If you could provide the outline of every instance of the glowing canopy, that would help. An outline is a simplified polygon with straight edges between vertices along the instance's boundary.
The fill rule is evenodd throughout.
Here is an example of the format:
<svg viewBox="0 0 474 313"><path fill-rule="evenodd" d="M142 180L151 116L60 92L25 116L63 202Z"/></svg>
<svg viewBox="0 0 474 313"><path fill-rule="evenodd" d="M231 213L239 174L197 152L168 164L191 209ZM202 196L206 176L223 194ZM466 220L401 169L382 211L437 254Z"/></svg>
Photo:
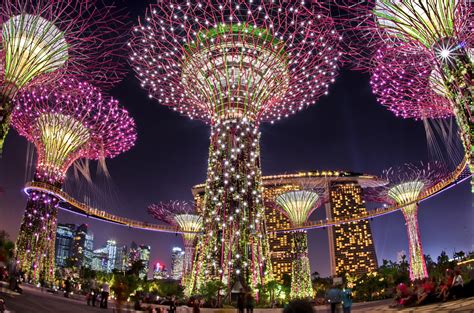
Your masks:
<svg viewBox="0 0 474 313"><path fill-rule="evenodd" d="M292 224L296 226L304 224L316 207L316 204L320 197L316 192L303 190L299 190L297 191L293 191L287 192L281 195L276 198L276 202L284 211L290 220L291 220Z"/></svg>
<svg viewBox="0 0 474 313"><path fill-rule="evenodd" d="M414 1L392 0L377 0L374 12L381 27L385 28L389 33L404 40L415 39L419 41L427 47L430 47L441 39L454 36L455 30L455 23L459 0L420 0Z"/></svg>
<svg viewBox="0 0 474 313"><path fill-rule="evenodd" d="M411 181L409 182L402 183L394 186L388 190L388 196L399 204L407 203L416 200L423 188L425 184L421 181Z"/></svg>
<svg viewBox="0 0 474 313"><path fill-rule="evenodd" d="M36 77L42 74L52 72L63 66L68 59L68 46L63 33L52 23L42 17L28 14L13 16L2 25L2 45L5 51L5 80L14 85L19 89Z"/></svg>
<svg viewBox="0 0 474 313"><path fill-rule="evenodd" d="M59 170L63 165L70 154L77 150L89 140L90 136L88 128L86 127L72 116L70 116L58 113L45 113L40 116L37 121L38 126L44 151L42 151L43 155L40 166L53 168L50 170Z"/></svg>

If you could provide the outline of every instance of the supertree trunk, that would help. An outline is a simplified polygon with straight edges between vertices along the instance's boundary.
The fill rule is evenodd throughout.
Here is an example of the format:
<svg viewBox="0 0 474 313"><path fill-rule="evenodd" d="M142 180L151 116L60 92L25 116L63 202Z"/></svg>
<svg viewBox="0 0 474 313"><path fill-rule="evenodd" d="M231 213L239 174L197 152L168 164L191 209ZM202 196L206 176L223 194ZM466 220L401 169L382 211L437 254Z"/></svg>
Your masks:
<svg viewBox="0 0 474 313"><path fill-rule="evenodd" d="M424 257L420 236L418 224L417 212L418 208L416 204L415 204L404 207L402 210L406 223L406 227L408 236L409 246L410 270L410 279L415 280L422 279L428 277L428 274Z"/></svg>
<svg viewBox="0 0 474 313"><path fill-rule="evenodd" d="M257 285L264 283L264 278L271 270L266 263L268 250L265 226L265 218L262 198L259 141L260 134L257 126L244 120L227 120L213 126L211 134L207 184L206 185L203 214L203 229L204 233L200 238L197 248L193 271L194 278L192 283L195 293L207 281L214 279L219 280L227 286L229 291L238 280L245 288L255 289Z"/></svg>
<svg viewBox="0 0 474 313"><path fill-rule="evenodd" d="M27 279L35 283L43 281L50 284L54 284L55 254L55 242L57 226L57 216L59 199L52 195L38 191L33 191L29 193L26 207L18 238L16 244L16 249L17 269L27 275Z"/></svg>
<svg viewBox="0 0 474 313"><path fill-rule="evenodd" d="M470 168L472 173L474 170L474 152L473 148L474 140L474 126L473 122L474 116L474 105L473 100L474 96L473 81L473 56L468 53L462 43L456 44L452 43L450 39L446 39L434 47L436 54L441 54L439 66L441 70L447 88L448 88L451 99L455 105L454 112L463 144L467 152L471 155ZM472 192L474 192L474 176L471 181ZM457 47L452 49L442 49L447 46L452 46ZM443 56L441 51L446 51L447 55Z"/></svg>
<svg viewBox="0 0 474 313"><path fill-rule="evenodd" d="M183 272L181 281L181 285L185 287L184 291L186 296L190 296L191 289L189 288L191 284L192 268L193 259L195 254L195 242L194 240L192 241L185 241L185 253L183 265Z"/></svg>
<svg viewBox="0 0 474 313"><path fill-rule="evenodd" d="M311 279L310 265L309 260L308 253L307 236L306 232L302 231L297 231L292 233L292 241L293 255L292 268L291 287L290 298L294 299L299 298L311 298L313 295L313 291Z"/></svg>

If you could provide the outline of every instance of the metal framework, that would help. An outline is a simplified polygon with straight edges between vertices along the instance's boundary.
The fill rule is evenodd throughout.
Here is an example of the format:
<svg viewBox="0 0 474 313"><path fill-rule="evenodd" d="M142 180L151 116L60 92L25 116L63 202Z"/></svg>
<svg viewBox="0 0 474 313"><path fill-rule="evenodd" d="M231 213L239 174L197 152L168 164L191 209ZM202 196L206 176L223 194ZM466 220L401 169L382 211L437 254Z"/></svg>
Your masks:
<svg viewBox="0 0 474 313"><path fill-rule="evenodd" d="M204 281L218 279L228 286L228 292L237 281L247 288L255 290L257 285L272 277L268 257L268 246L265 233L264 209L262 204L259 138L258 128L261 122L278 120L315 103L318 97L328 92L329 85L334 81L341 52L338 47L341 40L327 11L317 5L280 1L238 1L218 3L211 1L167 1L151 5L146 15L133 30L129 45L132 51L131 64L142 86L148 90L150 97L193 119L202 120L212 126L205 203L203 213L204 234L198 244L197 258L194 263L192 293L198 292Z"/></svg>
<svg viewBox="0 0 474 313"><path fill-rule="evenodd" d="M188 281L191 277L192 264L194 259L197 236L202 230L202 217L197 214L195 207L193 204L183 201L171 201L169 202L161 202L158 204L153 204L148 207L148 213L159 220L175 226L181 231L185 248L185 260L183 263L183 269L182 284L185 288L186 294L190 295L190 285Z"/></svg>
<svg viewBox="0 0 474 313"><path fill-rule="evenodd" d="M100 0L85 1L75 0L12 0L1 2L0 7L0 16L2 52L0 56L2 66L0 74L0 149L7 133L12 109L11 101L21 89L53 82L65 75L71 75L79 79L88 81L96 86L105 87L111 87L125 76L126 72L124 55L126 27L126 15L112 5L105 4Z"/></svg>
<svg viewBox="0 0 474 313"><path fill-rule="evenodd" d="M121 108L115 99L104 97L98 89L88 84L70 78L60 80L53 86L34 87L30 92L24 92L15 98L12 125L19 133L35 145L38 156L34 180L60 188L70 165L79 158L100 159L113 157L128 150L133 146L136 139L135 125L133 120L125 109ZM54 240L56 232L56 220L59 198L51 193L33 190L29 195L26 209L17 243L17 266L26 273L33 282L41 280L52 282L54 277Z"/></svg>
<svg viewBox="0 0 474 313"><path fill-rule="evenodd" d="M290 297L294 299L297 298L312 298L313 294L310 265L308 253L308 245L306 231L292 231L292 249L293 259L292 264L291 287ZM313 211L319 206L321 198L319 194L312 190L304 190L290 191L280 195L276 199L276 203L280 206L282 210L288 217L293 226L301 226L306 222Z"/></svg>
<svg viewBox="0 0 474 313"><path fill-rule="evenodd" d="M428 277L428 274L423 252L418 224L418 203L414 202L419 197L421 193L435 185L446 178L446 169L438 163L429 163L425 165L422 163L419 165L406 165L400 168L387 170L384 174L390 183L382 189L381 194L388 202L392 202L402 206L402 212L405 218L408 236L410 264L410 279L415 280L422 279Z"/></svg>
<svg viewBox="0 0 474 313"><path fill-rule="evenodd" d="M416 104L421 104L421 109L414 111L426 112L426 106L432 106L429 101L434 98L426 95L437 93L446 99L440 101L439 96L435 96L435 107L441 102L450 104L452 113L456 118L461 138L467 153L472 154L472 141L474 136L473 111L473 61L472 57L474 25L472 21L473 11L472 1L454 0L430 0L414 1L373 0L356 3L345 2L341 6L343 12L351 12L340 19L343 28L352 33L362 32L371 34L374 44L379 52L378 58L384 60L379 66L373 54L366 63L370 67L384 67L388 66L400 67L400 62L407 52L406 48L416 56L408 58L412 61L419 57L419 61L408 66L412 67L419 63L423 63L421 72L421 86L419 77L415 79L414 85L422 88L421 97L417 99L412 99L413 89L402 92L403 88L399 89L400 99L409 98L399 107L390 106L393 110L402 115L411 115ZM405 77L398 78L393 76L393 81L387 84L397 85L402 80L402 85L408 82ZM393 45L397 45L395 51L390 52L385 56L379 57L387 49L391 50ZM471 172L474 168L474 162L471 154ZM353 17L364 16L363 22L357 23L362 20ZM474 179L471 183L474 191ZM362 51L365 46L358 46ZM404 108L404 104L408 104L408 108ZM414 74L409 70L409 76ZM434 112L430 110L428 116ZM427 73L431 76L428 80ZM382 77L376 76L376 80Z"/></svg>

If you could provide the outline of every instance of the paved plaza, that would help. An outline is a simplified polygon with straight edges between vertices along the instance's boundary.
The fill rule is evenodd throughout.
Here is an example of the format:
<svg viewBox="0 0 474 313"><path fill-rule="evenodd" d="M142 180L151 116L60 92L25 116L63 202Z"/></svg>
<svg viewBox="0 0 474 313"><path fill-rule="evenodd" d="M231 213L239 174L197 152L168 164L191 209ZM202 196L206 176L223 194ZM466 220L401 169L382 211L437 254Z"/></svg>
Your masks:
<svg viewBox="0 0 474 313"><path fill-rule="evenodd" d="M110 303L108 310L90 307L86 305L85 301L79 298L66 299L60 294L53 294L34 288L28 286L24 286L24 293L21 295L9 291L1 286L0 291L0 297L6 301L7 308L7 312L24 313L61 312L67 313L86 312L103 312L110 311L115 312L113 303ZM392 309L388 307L390 300L378 301L363 303L358 303L354 305L352 312L474 312L474 297L471 298L413 308L407 308L402 310ZM221 310L201 309L201 313L226 313L237 312L237 310ZM280 309L276 310L266 309L255 309L254 313L281 313ZM329 307L325 306L320 306L316 308L316 313L323 313L330 312ZM182 307L178 309L178 313L193 312L190 308L184 308ZM123 312L135 312L131 309L124 309Z"/></svg>

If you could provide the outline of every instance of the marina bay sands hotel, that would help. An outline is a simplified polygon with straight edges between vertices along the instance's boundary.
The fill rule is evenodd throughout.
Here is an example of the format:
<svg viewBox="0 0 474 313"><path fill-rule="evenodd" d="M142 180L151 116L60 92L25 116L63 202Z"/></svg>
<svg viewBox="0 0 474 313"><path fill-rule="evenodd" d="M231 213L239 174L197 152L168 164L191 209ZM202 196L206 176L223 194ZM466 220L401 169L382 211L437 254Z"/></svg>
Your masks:
<svg viewBox="0 0 474 313"><path fill-rule="evenodd" d="M282 281L284 274L291 274L292 253L291 242L288 233L283 232L275 233L274 230L287 228L291 226L289 219L279 211L274 201L279 195L292 190L300 190L309 186L324 190L326 218L343 219L363 214L367 211L363 195L365 188L371 188L383 185L385 182L374 176L350 172L330 171L315 171L313 172L301 172L263 177L263 195L266 212L266 224L269 235L269 242L273 269L276 280ZM331 275L336 276L342 273L361 274L373 271L377 268L377 260L369 220L361 220L356 222L328 227L328 231ZM204 194L204 183L193 187L192 192L198 208L202 206Z"/></svg>

